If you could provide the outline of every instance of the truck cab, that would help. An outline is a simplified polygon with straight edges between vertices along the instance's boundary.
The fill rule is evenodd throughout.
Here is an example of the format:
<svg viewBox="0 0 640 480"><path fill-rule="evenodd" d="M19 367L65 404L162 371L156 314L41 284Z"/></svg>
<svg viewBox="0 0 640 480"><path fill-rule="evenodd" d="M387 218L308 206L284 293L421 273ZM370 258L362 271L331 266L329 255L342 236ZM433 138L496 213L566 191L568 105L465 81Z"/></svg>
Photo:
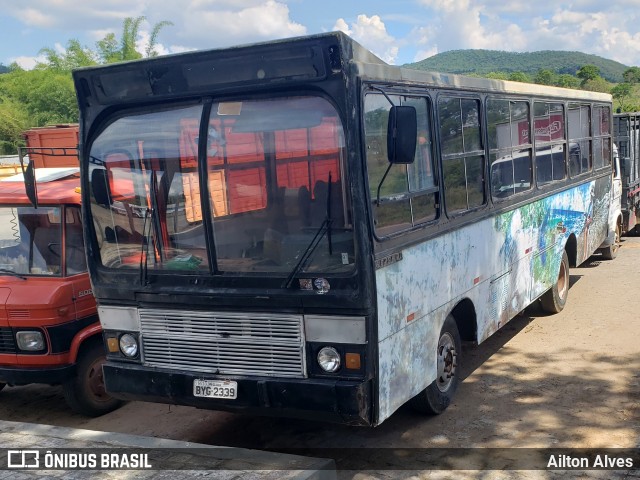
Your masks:
<svg viewBox="0 0 640 480"><path fill-rule="evenodd" d="M0 180L0 388L37 383L62 385L66 401L72 409L87 416L97 416L116 409L122 403L106 393L102 377L102 365L105 359L101 327L87 270L81 219L79 171L76 155L76 167L46 167L35 169L37 185L37 206L28 198L22 174Z"/></svg>

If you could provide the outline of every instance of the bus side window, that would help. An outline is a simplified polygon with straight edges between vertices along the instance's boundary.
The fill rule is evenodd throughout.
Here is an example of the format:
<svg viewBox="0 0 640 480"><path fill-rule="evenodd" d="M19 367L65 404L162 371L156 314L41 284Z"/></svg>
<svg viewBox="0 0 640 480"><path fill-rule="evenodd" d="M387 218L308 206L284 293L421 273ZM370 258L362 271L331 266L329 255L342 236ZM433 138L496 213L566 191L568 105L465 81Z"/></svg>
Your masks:
<svg viewBox="0 0 640 480"><path fill-rule="evenodd" d="M492 196L497 199L509 197L520 192L527 191L532 188L532 159L530 133L529 102L490 98L487 102L487 111L491 165L491 188Z"/></svg>
<svg viewBox="0 0 640 480"><path fill-rule="evenodd" d="M408 230L437 218L437 185L433 160L433 146L431 129L429 121L430 103L427 98L390 96L395 105L407 105L415 108L417 116L417 144L414 161L410 164L395 164L391 166L384 181L380 183L389 165L387 154L387 134L388 120L391 104L382 94L370 93L365 98L365 117L366 155L370 195L376 232L379 237L384 237L397 232ZM380 202L378 203L378 189L380 185Z"/></svg>
<svg viewBox="0 0 640 480"><path fill-rule="evenodd" d="M544 186L552 182L565 180L566 176L566 144L564 107L563 103L539 102L534 102L534 111L535 150L536 166L536 180L538 186Z"/></svg>
<svg viewBox="0 0 640 480"><path fill-rule="evenodd" d="M591 106L587 104L570 103L568 109L568 127L570 147L570 175L574 177L589 172L592 168L592 156L591 152L592 148L591 129Z"/></svg>
<svg viewBox="0 0 640 480"><path fill-rule="evenodd" d="M438 99L438 115L440 122L440 135L444 184L444 194L448 213L456 214L477 208L486 203L484 183L485 160L480 127L480 103L478 99L443 96Z"/></svg>

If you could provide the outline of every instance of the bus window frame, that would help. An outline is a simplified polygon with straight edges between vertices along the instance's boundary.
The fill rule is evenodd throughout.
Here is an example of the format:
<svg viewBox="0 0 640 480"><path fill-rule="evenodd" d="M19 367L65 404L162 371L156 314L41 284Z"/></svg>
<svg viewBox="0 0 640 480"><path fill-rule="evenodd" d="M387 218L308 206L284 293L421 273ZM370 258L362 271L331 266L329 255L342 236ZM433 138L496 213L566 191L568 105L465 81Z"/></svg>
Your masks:
<svg viewBox="0 0 640 480"><path fill-rule="evenodd" d="M444 215L450 222L481 211L487 210L492 203L491 197L488 187L488 156L487 133L485 107L485 100L488 95L484 92L479 94L468 90L448 90L439 90L433 101L433 114L435 121L433 128L435 132L434 138L437 138L436 147L437 152L436 157L439 168L439 173L441 185L440 200L439 204ZM447 205L447 198L445 189L444 168L444 162L442 150L442 140L440 136L441 128L439 111L438 108L439 102L442 97L454 98L459 100L468 99L477 101L479 120L478 118L479 137L481 144L481 149L470 152L460 152L453 154L448 154L452 158L462 158L481 155L483 159L483 189L482 193L484 198L482 204L468 209L450 212Z"/></svg>
<svg viewBox="0 0 640 480"><path fill-rule="evenodd" d="M568 147L567 152L567 174L569 179L573 180L587 177L589 175L594 172L593 153L593 125L593 102L575 101L569 101L565 103L566 115L567 143ZM571 138L570 124L571 122L569 112L572 106L581 109L584 107L588 107L588 119L589 123L588 128L588 135L584 137ZM571 144L573 140L580 148L580 142L589 141L588 163L588 167L585 171L581 169L579 173L575 174L571 173ZM580 129L583 127L580 123Z"/></svg>
<svg viewBox="0 0 640 480"><path fill-rule="evenodd" d="M532 121L533 111L532 104L535 102L529 97L525 97L514 95L499 95L488 93L484 99L484 110L483 121L487 122L485 126L485 132L486 138L485 143L487 152L486 173L487 180L485 182L491 204L500 206L505 203L513 201L514 197L518 201L522 198L531 197L535 196L536 184L536 169L535 146L532 136ZM527 118L529 143L518 146L511 145L509 148L491 148L489 137L489 133L488 102L492 100L509 102L509 104L516 102L523 102L527 104L528 112ZM498 197L493 194L492 169L491 154L511 150L512 160L514 151L529 151L529 155L531 170L531 182L529 188L503 197ZM511 123L511 106L509 123Z"/></svg>
<svg viewBox="0 0 640 480"><path fill-rule="evenodd" d="M573 182L574 177L570 175L569 153L570 155L570 143L568 129L568 102L550 98L532 98L532 104L531 115L533 119L533 149L534 179L537 192L542 192L543 196L546 191L556 191L561 185ZM535 133L535 107L537 103L548 104L560 104L562 107L564 137L562 142L551 140L547 142L537 141ZM539 146L552 148L558 145L564 145L564 162L565 170L563 179L552 180L541 185L538 180L537 150Z"/></svg>
<svg viewBox="0 0 640 480"><path fill-rule="evenodd" d="M595 161L593 161L593 171L599 172L611 169L615 169L613 158L614 130L613 121L613 112L611 106L603 103L593 102L591 108L592 113L591 134L592 143L597 139L604 140L602 141L608 140L609 144L610 157L609 158L610 162L608 164L603 154L603 165L596 167L595 165ZM605 109L605 108L609 110L609 130L605 135L601 132L596 136L594 125L595 127L595 123L593 120L593 112L597 109ZM592 155L595 150L594 146L592 145Z"/></svg>
<svg viewBox="0 0 640 480"><path fill-rule="evenodd" d="M373 239L378 243L382 243L405 237L439 223L443 217L440 165L438 158L438 143L436 139L434 96L433 92L422 90L416 90L398 83L392 87L385 85L368 84L363 86L360 100L361 110L361 155L363 186L368 208L368 216ZM433 172L434 186L419 191L393 195L393 200L384 197L380 197L380 204L409 200L423 196L434 194L434 206L435 214L434 218L426 222L412 224L409 228L399 229L383 236L376 227L374 211L376 200L371 194L371 188L368 164L366 134L365 104L367 95L373 95L397 97L409 97L415 100L419 99L424 100L427 112L427 126L431 137L430 141L431 165ZM393 168L401 165L392 165ZM407 187L409 182L407 178Z"/></svg>

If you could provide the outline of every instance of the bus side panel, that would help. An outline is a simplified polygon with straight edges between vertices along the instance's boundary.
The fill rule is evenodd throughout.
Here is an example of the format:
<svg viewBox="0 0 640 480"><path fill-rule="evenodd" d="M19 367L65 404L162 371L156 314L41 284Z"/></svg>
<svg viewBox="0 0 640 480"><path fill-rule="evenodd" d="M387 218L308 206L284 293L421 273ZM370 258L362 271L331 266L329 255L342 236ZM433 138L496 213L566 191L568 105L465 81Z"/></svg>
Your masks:
<svg viewBox="0 0 640 480"><path fill-rule="evenodd" d="M606 236L608 215L609 193L605 185L610 179L604 176L603 181L592 181L529 204L448 233L402 251L402 259L376 271L379 345L379 359L378 424L384 420L409 399L428 386L436 378L436 346L441 328L447 316L460 301L466 298L474 304L476 315L476 342L482 342L552 286L556 282L563 251L571 233L578 239L578 263L582 262L596 250ZM475 319L456 319L463 322Z"/></svg>
<svg viewBox="0 0 640 480"><path fill-rule="evenodd" d="M462 229L450 232L421 244L403 250L401 260L376 272L378 316L379 360L378 424L385 419L410 398L426 387L436 377L436 346L441 328L448 314L457 302L468 296L476 306L480 304L480 299L490 296L490 284L487 280L491 277L490 272L507 271L510 263L500 251L505 242L504 235L494 229L495 219L487 219ZM478 313L478 323L489 321L488 315ZM488 325L483 325L482 330L493 329Z"/></svg>

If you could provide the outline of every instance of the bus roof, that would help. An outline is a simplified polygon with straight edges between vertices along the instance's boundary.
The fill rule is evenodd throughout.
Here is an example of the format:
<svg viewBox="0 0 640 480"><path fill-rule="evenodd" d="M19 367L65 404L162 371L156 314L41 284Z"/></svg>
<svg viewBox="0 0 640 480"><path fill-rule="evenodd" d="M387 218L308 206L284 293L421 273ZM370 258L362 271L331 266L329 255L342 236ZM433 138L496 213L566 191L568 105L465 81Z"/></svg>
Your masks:
<svg viewBox="0 0 640 480"><path fill-rule="evenodd" d="M37 183L38 203L40 205L80 204L81 200L81 196L79 192L79 175L71 175L64 178L50 181ZM6 179L0 182L0 205L32 205L26 194L23 181L15 179Z"/></svg>
<svg viewBox="0 0 640 480"><path fill-rule="evenodd" d="M539 95L577 100L611 102L613 98L608 94L523 83L424 71L389 65L341 31L219 49L188 52L107 65L77 69L73 73L81 106L111 105L117 103L143 102L156 98L173 98L216 90L223 91L245 86L279 85L283 80L304 81L318 81L344 70L350 65L361 78L375 82L397 82L445 88L462 88L474 90L512 93L526 95Z"/></svg>

